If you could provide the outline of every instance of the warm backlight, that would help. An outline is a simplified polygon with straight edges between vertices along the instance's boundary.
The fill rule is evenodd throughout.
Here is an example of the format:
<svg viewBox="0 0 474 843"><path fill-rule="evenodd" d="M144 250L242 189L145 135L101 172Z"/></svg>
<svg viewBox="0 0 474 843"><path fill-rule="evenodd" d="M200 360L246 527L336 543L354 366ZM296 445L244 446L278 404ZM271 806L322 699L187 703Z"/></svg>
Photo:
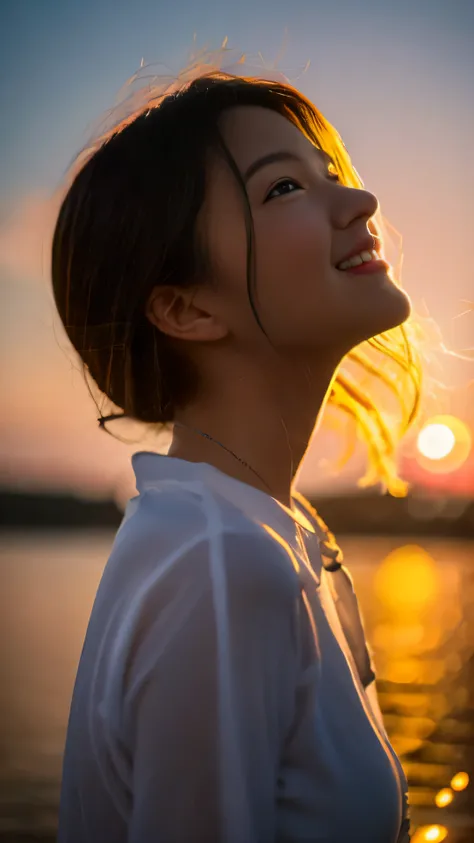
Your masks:
<svg viewBox="0 0 474 843"><path fill-rule="evenodd" d="M413 839L413 843L422 843L422 841L431 841L431 843L439 843L447 837L448 832L445 826L439 825L433 825L429 826L423 826L416 831Z"/></svg>
<svg viewBox="0 0 474 843"><path fill-rule="evenodd" d="M421 431L418 437L417 445L421 454L427 458L433 460L438 460L444 458L452 451L456 441L453 431L445 424L437 424L429 423Z"/></svg>
<svg viewBox="0 0 474 843"><path fill-rule="evenodd" d="M468 786L469 782L469 777L468 773L464 772L458 772L452 779L450 784L453 790L460 791L464 790Z"/></svg>
<svg viewBox="0 0 474 843"><path fill-rule="evenodd" d="M436 794L435 801L437 807L445 807L450 804L453 800L453 791L449 788L444 788Z"/></svg>
<svg viewBox="0 0 474 843"><path fill-rule="evenodd" d="M446 415L441 415L432 418L426 423L419 433L417 441L417 462L426 470L432 473L447 473L455 471L463 465L470 454L472 443L471 434L466 424L454 416Z"/></svg>
<svg viewBox="0 0 474 843"><path fill-rule="evenodd" d="M419 613L429 609L437 599L441 585L437 568L435 561L431 555L420 546L414 544L397 547L386 556L378 567L374 580L375 591L378 599L389 609L397 615L413 615L417 618Z"/></svg>

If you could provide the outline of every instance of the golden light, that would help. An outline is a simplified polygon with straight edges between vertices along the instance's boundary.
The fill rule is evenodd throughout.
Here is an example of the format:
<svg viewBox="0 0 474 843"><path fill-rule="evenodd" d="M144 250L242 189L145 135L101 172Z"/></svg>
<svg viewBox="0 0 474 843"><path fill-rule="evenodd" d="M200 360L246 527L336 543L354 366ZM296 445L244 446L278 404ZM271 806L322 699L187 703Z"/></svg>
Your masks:
<svg viewBox="0 0 474 843"><path fill-rule="evenodd" d="M430 423L425 426L419 434L417 442L418 449L422 455L432 460L436 460L444 458L452 451L456 441L453 431L446 424Z"/></svg>
<svg viewBox="0 0 474 843"><path fill-rule="evenodd" d="M384 671L384 680L398 684L418 684L421 680L421 669L420 660L415 658L404 658L389 660Z"/></svg>
<svg viewBox="0 0 474 843"><path fill-rule="evenodd" d="M374 583L376 595L383 604L397 614L415 613L417 615L419 611L429 607L437 598L440 586L438 574L435 561L428 552L418 545L405 545L394 550L387 555L379 567L375 576Z"/></svg>
<svg viewBox="0 0 474 843"><path fill-rule="evenodd" d="M446 838L448 831L445 826L437 825L430 826L425 826L418 829L413 838L413 843L421 843L421 841L431 841L431 843L438 843Z"/></svg>
<svg viewBox="0 0 474 843"><path fill-rule="evenodd" d="M448 415L441 415L431 418L424 426L417 437L417 461L421 467L432 473L447 473L457 470L466 460L470 453L472 445L472 439L470 431L466 424L454 416Z"/></svg>
<svg viewBox="0 0 474 843"><path fill-rule="evenodd" d="M453 791L449 788L443 788L436 794L435 801L437 807L445 807L451 803L454 797Z"/></svg>
<svg viewBox="0 0 474 843"><path fill-rule="evenodd" d="M468 773L464 772L458 772L452 779L450 783L452 789L456 791L462 791L468 786L469 782L469 777Z"/></svg>

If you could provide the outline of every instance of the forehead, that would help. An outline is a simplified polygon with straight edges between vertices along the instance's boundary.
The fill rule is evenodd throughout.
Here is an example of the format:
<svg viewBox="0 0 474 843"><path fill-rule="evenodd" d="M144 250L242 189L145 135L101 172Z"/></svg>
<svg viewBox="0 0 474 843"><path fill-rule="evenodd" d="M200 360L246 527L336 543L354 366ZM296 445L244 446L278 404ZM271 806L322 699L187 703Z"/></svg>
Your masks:
<svg viewBox="0 0 474 843"><path fill-rule="evenodd" d="M283 149L288 150L298 155L305 156L310 152L314 153L314 147L296 126L279 113L263 107L250 105L234 107L223 113L219 121L219 125L224 141L242 173L257 159L272 152L277 152Z"/></svg>

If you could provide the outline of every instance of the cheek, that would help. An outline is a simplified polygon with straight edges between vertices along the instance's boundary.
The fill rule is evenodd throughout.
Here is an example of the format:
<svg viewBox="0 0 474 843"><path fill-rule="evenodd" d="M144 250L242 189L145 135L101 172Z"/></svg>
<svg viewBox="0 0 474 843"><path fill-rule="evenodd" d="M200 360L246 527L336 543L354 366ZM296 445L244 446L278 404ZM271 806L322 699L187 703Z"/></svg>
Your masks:
<svg viewBox="0 0 474 843"><path fill-rule="evenodd" d="M280 207L270 210L266 217L262 216L256 229L258 249L257 254L259 271L259 277L265 278L269 275L286 280L297 286L309 284L313 287L319 283L323 285L330 269L330 248L331 238L329 224L320 208L314 207L309 202L299 201L296 196L294 201L288 201L285 206L283 199Z"/></svg>
<svg viewBox="0 0 474 843"><path fill-rule="evenodd" d="M323 306L326 313L334 291L332 287L333 275L330 258L331 233L328 222L322 213L302 202L299 208L296 200L292 209L289 201L286 208L277 209L256 224L257 246L257 282L262 302L272 315L272 322L282 317L292 331L304 330L305 325L313 324L323 315L321 311Z"/></svg>

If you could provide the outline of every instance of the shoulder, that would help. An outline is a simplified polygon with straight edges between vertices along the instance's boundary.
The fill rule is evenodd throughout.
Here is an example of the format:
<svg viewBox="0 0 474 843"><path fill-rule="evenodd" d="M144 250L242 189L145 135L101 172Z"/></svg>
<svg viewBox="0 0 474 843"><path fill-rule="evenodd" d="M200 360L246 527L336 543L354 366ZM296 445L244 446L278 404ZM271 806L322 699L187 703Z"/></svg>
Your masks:
<svg viewBox="0 0 474 843"><path fill-rule="evenodd" d="M138 676L147 676L156 664L157 656L165 648L168 654L181 647L196 646L206 638L227 629L234 639L246 630L250 639L257 629L259 637L267 629L289 629L292 637L297 624L301 588L289 552L270 533L251 522L218 520L210 524L202 516L198 501L171 491L161 498L146 495L123 526L122 539L115 551L118 555L115 570L122 572L121 581L126 591L125 609L120 621L123 634L118 635L128 667L124 674L129 685Z"/></svg>
<svg viewBox="0 0 474 843"><path fill-rule="evenodd" d="M299 590L299 581L295 569L291 549L270 530L237 513L216 495L206 492L206 497L212 496L214 518L210 519L198 487L185 489L171 486L166 489L150 490L129 502L122 524L117 534L112 553L118 564L128 566L133 559L134 577L136 583L149 575L148 586L153 591L165 582L182 587L184 583L196 583L200 591L225 579L227 587L253 595L296 596Z"/></svg>
<svg viewBox="0 0 474 843"><path fill-rule="evenodd" d="M294 559L291 549L284 543L277 541L275 537L264 528L253 527L246 531L228 530L221 535L222 554L221 558L228 588L236 598L241 594L244 599L250 598L262 604L267 604L269 600L284 603L294 600L300 594L300 581L294 565ZM214 564L219 564L219 559Z"/></svg>

